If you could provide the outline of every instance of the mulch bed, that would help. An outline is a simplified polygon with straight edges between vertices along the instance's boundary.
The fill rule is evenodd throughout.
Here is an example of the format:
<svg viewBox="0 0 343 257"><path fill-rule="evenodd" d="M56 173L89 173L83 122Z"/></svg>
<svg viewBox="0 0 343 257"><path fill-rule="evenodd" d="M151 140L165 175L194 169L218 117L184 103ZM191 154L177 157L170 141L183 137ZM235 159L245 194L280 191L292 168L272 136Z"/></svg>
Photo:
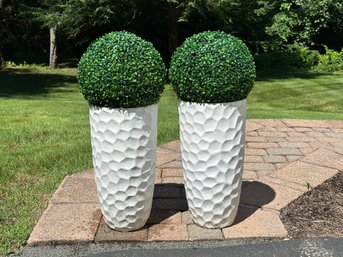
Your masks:
<svg viewBox="0 0 343 257"><path fill-rule="evenodd" d="M343 172L341 172L321 185L306 193L281 210L281 218L291 238L322 237L343 237Z"/></svg>

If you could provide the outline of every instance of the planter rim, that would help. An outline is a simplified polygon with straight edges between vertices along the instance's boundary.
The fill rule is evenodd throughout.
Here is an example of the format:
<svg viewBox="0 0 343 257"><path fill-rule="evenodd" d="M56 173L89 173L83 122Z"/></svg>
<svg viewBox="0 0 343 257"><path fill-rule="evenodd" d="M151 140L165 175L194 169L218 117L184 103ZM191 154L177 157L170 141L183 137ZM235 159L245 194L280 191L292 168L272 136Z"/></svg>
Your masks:
<svg viewBox="0 0 343 257"><path fill-rule="evenodd" d="M213 105L211 106L220 105L229 105L243 103L247 101L247 98L244 99L230 102L211 103L207 103L191 102L187 101L179 100L179 104L182 103L182 104L193 105Z"/></svg>
<svg viewBox="0 0 343 257"><path fill-rule="evenodd" d="M89 109L101 110L102 109L112 110L116 110L120 111L123 110L127 111L141 109L149 108L153 106L157 105L157 103L149 105L146 106L136 107L125 108L123 107L106 107L94 105L90 104L89 107Z"/></svg>

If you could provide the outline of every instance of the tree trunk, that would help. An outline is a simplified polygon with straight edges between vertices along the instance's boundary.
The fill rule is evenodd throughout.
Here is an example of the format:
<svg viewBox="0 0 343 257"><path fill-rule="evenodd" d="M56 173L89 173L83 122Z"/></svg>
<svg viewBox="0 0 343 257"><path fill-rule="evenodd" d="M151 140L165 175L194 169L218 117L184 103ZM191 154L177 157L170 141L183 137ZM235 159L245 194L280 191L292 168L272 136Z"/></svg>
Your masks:
<svg viewBox="0 0 343 257"><path fill-rule="evenodd" d="M57 62L57 49L56 36L57 26L50 28L50 53L49 64L50 68L56 68Z"/></svg>
<svg viewBox="0 0 343 257"><path fill-rule="evenodd" d="M2 40L3 33L0 33L0 38L1 36L0 41L0 69L4 67L5 65L5 61L3 57L2 50L2 42L3 38ZM1 14L0 18L1 17L5 16L3 14L3 9L4 3L3 5L3 0L0 0L0 16ZM1 22L3 22L2 20Z"/></svg>
<svg viewBox="0 0 343 257"><path fill-rule="evenodd" d="M2 50L0 48L0 69L4 67L5 67L5 61L2 54Z"/></svg>
<svg viewBox="0 0 343 257"><path fill-rule="evenodd" d="M180 13L176 5L172 4L169 4L168 9L168 35L169 51L170 55L172 55L178 46L178 21L180 14Z"/></svg>

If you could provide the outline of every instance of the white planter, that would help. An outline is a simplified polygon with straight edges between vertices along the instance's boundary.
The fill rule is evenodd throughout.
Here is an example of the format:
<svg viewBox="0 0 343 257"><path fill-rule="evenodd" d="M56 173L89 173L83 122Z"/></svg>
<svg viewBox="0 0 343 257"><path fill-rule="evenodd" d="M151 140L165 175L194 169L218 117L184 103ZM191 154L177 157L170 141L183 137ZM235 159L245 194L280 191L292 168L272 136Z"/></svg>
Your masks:
<svg viewBox="0 0 343 257"><path fill-rule="evenodd" d="M90 107L91 138L94 170L99 200L102 212L105 220L110 228L120 231L130 231L142 228L145 224L150 214L153 197L155 174L157 131L157 104L146 107L127 109L100 108L93 106Z"/></svg>
<svg viewBox="0 0 343 257"><path fill-rule="evenodd" d="M181 148L182 152L182 163L184 171L184 175L186 194L189 208L195 223L203 227L210 228L221 228L231 225L234 221L238 208L240 197L244 159L245 128L246 100L220 104L202 104L183 102L179 102Z"/></svg>

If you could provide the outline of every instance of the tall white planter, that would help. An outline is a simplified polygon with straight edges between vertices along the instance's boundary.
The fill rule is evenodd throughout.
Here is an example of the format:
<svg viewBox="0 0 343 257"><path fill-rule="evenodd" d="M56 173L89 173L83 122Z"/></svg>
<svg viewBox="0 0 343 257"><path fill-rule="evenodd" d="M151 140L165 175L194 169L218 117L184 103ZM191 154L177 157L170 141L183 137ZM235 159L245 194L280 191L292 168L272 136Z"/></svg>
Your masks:
<svg viewBox="0 0 343 257"><path fill-rule="evenodd" d="M194 221L200 226L208 228L221 228L231 225L234 221L238 208L241 189L244 158L245 128L246 100L234 102L215 104L206 104L190 103L181 101L179 104L181 147L182 153L182 162L184 173L185 186L188 205Z"/></svg>
<svg viewBox="0 0 343 257"><path fill-rule="evenodd" d="M92 146L93 162L98 195L102 213L108 226L119 231L130 231L142 228L145 224L150 214L152 204L154 187L156 155L157 131L157 104L146 107L127 109L100 108L95 106L90 106L91 142Z"/></svg>

